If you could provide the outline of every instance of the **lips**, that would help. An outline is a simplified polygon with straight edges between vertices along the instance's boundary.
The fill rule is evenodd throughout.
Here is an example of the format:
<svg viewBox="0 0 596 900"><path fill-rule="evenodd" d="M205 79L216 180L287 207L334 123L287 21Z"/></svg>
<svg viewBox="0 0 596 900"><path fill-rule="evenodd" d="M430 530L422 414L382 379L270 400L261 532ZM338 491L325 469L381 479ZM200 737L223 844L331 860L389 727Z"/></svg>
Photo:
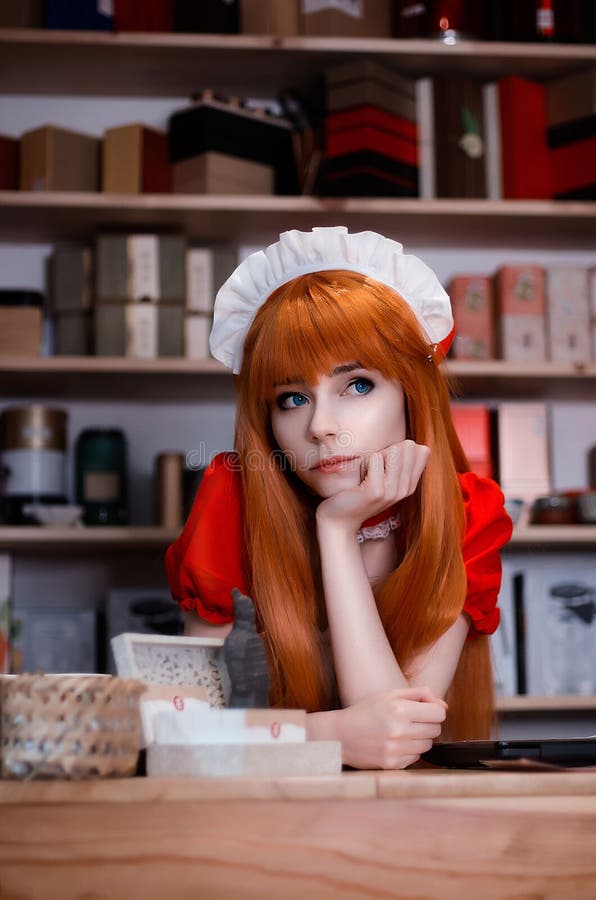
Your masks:
<svg viewBox="0 0 596 900"><path fill-rule="evenodd" d="M359 462L359 457L344 457L336 456L323 460L317 465L313 467L313 470L324 473L329 473L345 471L354 469L354 463Z"/></svg>

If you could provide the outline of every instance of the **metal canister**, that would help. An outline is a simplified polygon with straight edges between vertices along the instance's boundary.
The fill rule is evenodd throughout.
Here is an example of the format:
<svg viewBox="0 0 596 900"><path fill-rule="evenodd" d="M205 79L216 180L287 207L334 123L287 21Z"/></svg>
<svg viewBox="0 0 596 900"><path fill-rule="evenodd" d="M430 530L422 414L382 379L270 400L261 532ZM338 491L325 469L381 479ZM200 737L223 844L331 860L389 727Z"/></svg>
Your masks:
<svg viewBox="0 0 596 900"><path fill-rule="evenodd" d="M118 428L89 428L81 431L76 441L75 456L76 502L83 506L83 520L86 525L126 525L128 521L127 492L127 445L124 433Z"/></svg>
<svg viewBox="0 0 596 900"><path fill-rule="evenodd" d="M33 503L67 503L66 478L67 417L66 411L38 404L32 404L27 406L8 408L2 412L0 424L1 510L2 520L8 524L32 524L33 520L25 511L26 506Z"/></svg>

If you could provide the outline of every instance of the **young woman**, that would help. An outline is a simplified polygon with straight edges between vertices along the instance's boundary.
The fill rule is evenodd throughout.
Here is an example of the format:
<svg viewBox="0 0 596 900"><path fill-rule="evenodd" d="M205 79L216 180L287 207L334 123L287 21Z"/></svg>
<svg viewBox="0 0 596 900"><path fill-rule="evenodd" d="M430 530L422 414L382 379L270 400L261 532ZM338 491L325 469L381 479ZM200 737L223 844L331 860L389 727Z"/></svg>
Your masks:
<svg viewBox="0 0 596 900"><path fill-rule="evenodd" d="M206 472L184 531L167 552L166 564L173 595L187 613L187 634L225 635L232 617L231 589L236 586L252 596L269 657L272 705L306 708L309 738L341 740L344 763L361 768L402 768L415 762L440 734L456 738L488 737L492 718L492 683L488 636L498 625L497 597L501 575L499 548L510 538L511 526L498 485L471 473L451 420L448 391L440 365L454 331L449 301L434 274L418 258L404 254L400 244L371 232L352 234L339 227L281 234L280 241L246 259L217 294L211 340L212 353L237 374L236 452L218 455Z"/></svg>

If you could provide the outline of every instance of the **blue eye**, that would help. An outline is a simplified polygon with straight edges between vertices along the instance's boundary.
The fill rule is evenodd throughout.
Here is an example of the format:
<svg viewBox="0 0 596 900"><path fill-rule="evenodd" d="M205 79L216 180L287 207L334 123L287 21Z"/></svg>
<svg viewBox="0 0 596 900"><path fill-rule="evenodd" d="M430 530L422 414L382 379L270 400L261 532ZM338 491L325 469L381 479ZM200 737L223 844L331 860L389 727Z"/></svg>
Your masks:
<svg viewBox="0 0 596 900"><path fill-rule="evenodd" d="M308 401L306 396L297 392L282 394L277 399L278 408L284 410L296 408L305 405Z"/></svg>
<svg viewBox="0 0 596 900"><path fill-rule="evenodd" d="M369 393L374 387L374 385L372 381L366 378L358 378L351 382L348 386L348 391L350 388L354 388L353 393L360 395L364 395Z"/></svg>

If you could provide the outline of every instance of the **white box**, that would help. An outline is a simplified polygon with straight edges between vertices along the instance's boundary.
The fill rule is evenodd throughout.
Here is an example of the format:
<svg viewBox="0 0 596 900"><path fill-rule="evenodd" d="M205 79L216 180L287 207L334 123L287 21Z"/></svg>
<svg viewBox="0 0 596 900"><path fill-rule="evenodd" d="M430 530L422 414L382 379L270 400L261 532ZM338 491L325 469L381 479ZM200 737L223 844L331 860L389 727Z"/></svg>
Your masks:
<svg viewBox="0 0 596 900"><path fill-rule="evenodd" d="M209 340L212 324L212 318L208 315L186 315L184 324L185 330L184 334L185 344L185 357L191 359L207 359L211 357L209 345Z"/></svg>
<svg viewBox="0 0 596 900"><path fill-rule="evenodd" d="M591 326L589 305L588 274L587 270L579 267L558 267L546 269L546 303L549 358L554 361L584 363L591 359Z"/></svg>
<svg viewBox="0 0 596 900"><path fill-rule="evenodd" d="M211 314L213 309L214 300L213 253L209 248L196 248L187 250L186 259L187 297L186 306L189 311Z"/></svg>
<svg viewBox="0 0 596 900"><path fill-rule="evenodd" d="M550 474L548 432L548 411L546 403L500 403L498 409L499 483L507 499L519 498L529 503L539 496L549 493L551 481Z"/></svg>

